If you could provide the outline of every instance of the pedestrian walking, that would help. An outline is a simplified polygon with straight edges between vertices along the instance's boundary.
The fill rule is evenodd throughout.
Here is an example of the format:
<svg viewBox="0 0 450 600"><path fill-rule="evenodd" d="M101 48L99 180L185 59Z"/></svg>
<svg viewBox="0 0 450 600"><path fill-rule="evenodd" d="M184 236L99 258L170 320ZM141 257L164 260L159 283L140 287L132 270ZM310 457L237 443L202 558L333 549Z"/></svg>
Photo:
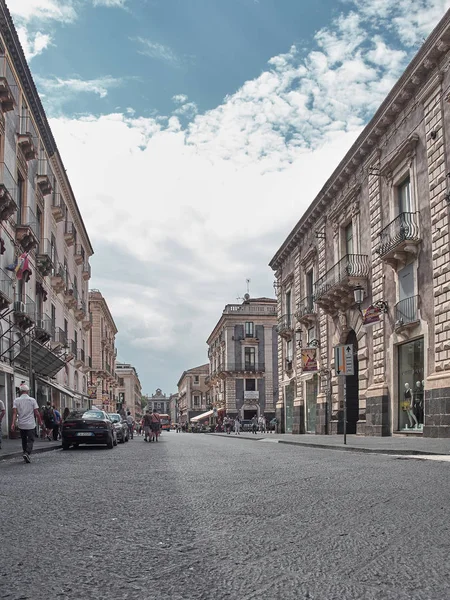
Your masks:
<svg viewBox="0 0 450 600"><path fill-rule="evenodd" d="M131 439L133 439L134 431L134 423L135 423L130 411L128 411L127 414L127 422Z"/></svg>
<svg viewBox="0 0 450 600"><path fill-rule="evenodd" d="M265 433L266 427L266 420L264 416L262 415L261 415L258 420L259 428L260 433Z"/></svg>
<svg viewBox="0 0 450 600"><path fill-rule="evenodd" d="M151 425L152 421L150 412L148 411L147 410L143 418L144 440L146 442L150 442L151 434Z"/></svg>
<svg viewBox="0 0 450 600"><path fill-rule="evenodd" d="M46 405L43 410L43 420L45 429L44 434L47 440L51 441L50 435L53 434L53 430L55 425L55 416L54 411L51 405L50 401L47 401Z"/></svg>
<svg viewBox="0 0 450 600"><path fill-rule="evenodd" d="M151 417L151 436L150 441L158 441L158 437L160 434L160 416L157 412L154 408Z"/></svg>
<svg viewBox="0 0 450 600"><path fill-rule="evenodd" d="M240 436L240 432L241 424L238 416L236 416L234 421L234 425L235 435L239 434Z"/></svg>
<svg viewBox="0 0 450 600"><path fill-rule="evenodd" d="M28 395L29 389L27 384L23 383L19 386L20 396L13 401L13 407L11 431L14 433L16 416L18 420L18 427L20 431L22 441L23 457L26 464L31 462L30 456L32 452L35 437L36 419L42 428L42 420L36 400Z"/></svg>
<svg viewBox="0 0 450 600"><path fill-rule="evenodd" d="M65 421L68 417L70 413L70 409L67 407L65 407L63 414L63 421Z"/></svg>
<svg viewBox="0 0 450 600"><path fill-rule="evenodd" d="M53 409L54 417L55 420L52 432L53 441L57 441L58 439L60 434L61 422L62 421L60 412L56 409L55 405L53 405Z"/></svg>
<svg viewBox="0 0 450 600"><path fill-rule="evenodd" d="M6 410L5 405L1 399L0 401L0 449L1 451L2 443L2 422L4 417L6 413Z"/></svg>
<svg viewBox="0 0 450 600"><path fill-rule="evenodd" d="M256 435L258 430L258 419L256 415L254 415L251 421L252 431L252 433Z"/></svg>

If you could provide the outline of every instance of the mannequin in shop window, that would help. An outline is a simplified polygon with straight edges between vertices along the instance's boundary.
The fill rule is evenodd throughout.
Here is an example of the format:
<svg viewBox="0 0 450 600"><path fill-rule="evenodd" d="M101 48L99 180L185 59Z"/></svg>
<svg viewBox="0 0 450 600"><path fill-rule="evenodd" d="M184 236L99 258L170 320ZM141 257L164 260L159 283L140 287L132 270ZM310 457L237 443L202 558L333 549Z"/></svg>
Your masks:
<svg viewBox="0 0 450 600"><path fill-rule="evenodd" d="M414 395L410 387L409 383L405 383L405 390L404 394L405 408L409 421L409 428L411 429L418 425L418 421L416 416L414 412Z"/></svg>
<svg viewBox="0 0 450 600"><path fill-rule="evenodd" d="M415 387L414 394L413 410L418 422L418 426L423 425L424 421L424 403L423 405L424 389L423 382L418 380Z"/></svg>

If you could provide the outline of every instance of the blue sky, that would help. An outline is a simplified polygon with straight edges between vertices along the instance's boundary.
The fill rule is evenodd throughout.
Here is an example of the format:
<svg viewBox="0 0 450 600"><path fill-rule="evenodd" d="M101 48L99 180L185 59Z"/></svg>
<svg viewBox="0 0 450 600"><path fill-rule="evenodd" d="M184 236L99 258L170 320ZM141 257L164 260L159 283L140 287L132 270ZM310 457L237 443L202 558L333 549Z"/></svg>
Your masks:
<svg viewBox="0 0 450 600"><path fill-rule="evenodd" d="M160 387L167 392L175 391L181 371L207 361L205 341L225 306L246 292L245 278L251 278L251 295L273 295L269 260L403 71L422 42L450 6L450 0L341 0L64 0L7 0L15 21L94 247L92 287L100 288L108 300L119 329L118 343L119 359L136 365L146 393Z"/></svg>

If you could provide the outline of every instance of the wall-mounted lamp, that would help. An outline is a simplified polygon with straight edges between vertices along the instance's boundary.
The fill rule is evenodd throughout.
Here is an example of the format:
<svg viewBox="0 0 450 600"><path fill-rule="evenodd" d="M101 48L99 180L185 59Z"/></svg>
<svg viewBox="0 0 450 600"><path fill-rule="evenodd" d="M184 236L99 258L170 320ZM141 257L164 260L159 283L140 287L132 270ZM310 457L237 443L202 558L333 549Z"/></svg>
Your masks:
<svg viewBox="0 0 450 600"><path fill-rule="evenodd" d="M318 339L312 339L308 344L309 347L315 347L315 348L319 347L320 344Z"/></svg>
<svg viewBox="0 0 450 600"><path fill-rule="evenodd" d="M361 311L361 304L363 303L364 299L364 289L362 286L358 285L353 290L355 303L360 311Z"/></svg>

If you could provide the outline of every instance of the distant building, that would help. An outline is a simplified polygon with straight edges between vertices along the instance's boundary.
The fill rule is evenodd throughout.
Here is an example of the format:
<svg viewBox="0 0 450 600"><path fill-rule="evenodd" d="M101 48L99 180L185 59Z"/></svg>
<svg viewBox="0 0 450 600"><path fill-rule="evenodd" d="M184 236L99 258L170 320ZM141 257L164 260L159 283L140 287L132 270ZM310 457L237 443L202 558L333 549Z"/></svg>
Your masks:
<svg viewBox="0 0 450 600"><path fill-rule="evenodd" d="M209 364L205 364L200 366L184 371L178 382L178 404L179 418L180 422L188 422L194 417L204 413L207 409L207 404L209 400Z"/></svg>
<svg viewBox="0 0 450 600"><path fill-rule="evenodd" d="M116 409L118 410L123 409L130 412L134 419L140 419L142 415L141 401L142 395L141 385L137 371L131 364L121 363L116 363L117 389L117 404Z"/></svg>
<svg viewBox="0 0 450 600"><path fill-rule="evenodd" d="M147 406L150 411L156 410L158 412L162 414L170 414L170 397L163 393L161 389L157 388L154 395L153 393L151 396L145 396L148 402Z"/></svg>
<svg viewBox="0 0 450 600"><path fill-rule="evenodd" d="M170 395L170 411L169 413L171 417L171 422L174 423L178 422L178 403L179 395L180 394L176 393Z"/></svg>
<svg viewBox="0 0 450 600"><path fill-rule="evenodd" d="M90 387L89 387L91 402L109 412L116 411L115 390L117 385L115 373L116 350L115 345L115 337L118 331L106 301L99 290L94 289L89 291L89 308L92 324L90 343L90 353L92 360L92 370L90 374Z"/></svg>
<svg viewBox="0 0 450 600"><path fill-rule="evenodd" d="M207 341L208 349L211 388L210 393L210 401L213 407L230 415L239 415L243 420L264 414L268 418L273 418L275 414L275 407L278 396L277 314L277 300L268 298L251 299L247 293L243 304L227 304L219 320Z"/></svg>

